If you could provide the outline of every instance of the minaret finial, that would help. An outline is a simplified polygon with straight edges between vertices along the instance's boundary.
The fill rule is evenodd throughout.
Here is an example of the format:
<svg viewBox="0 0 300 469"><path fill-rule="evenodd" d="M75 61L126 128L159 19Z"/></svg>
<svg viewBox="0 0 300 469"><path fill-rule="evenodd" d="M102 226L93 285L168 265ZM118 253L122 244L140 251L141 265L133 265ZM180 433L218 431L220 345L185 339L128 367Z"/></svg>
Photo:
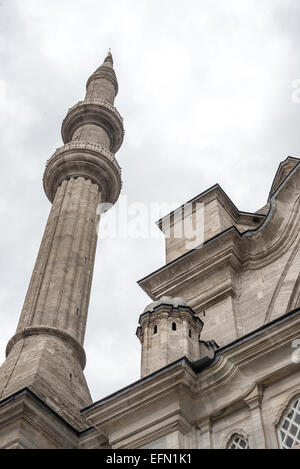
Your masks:
<svg viewBox="0 0 300 469"><path fill-rule="evenodd" d="M111 52L111 48L109 48L109 50L105 59L104 62L108 62L108 61L112 63L113 65L113 60Z"/></svg>

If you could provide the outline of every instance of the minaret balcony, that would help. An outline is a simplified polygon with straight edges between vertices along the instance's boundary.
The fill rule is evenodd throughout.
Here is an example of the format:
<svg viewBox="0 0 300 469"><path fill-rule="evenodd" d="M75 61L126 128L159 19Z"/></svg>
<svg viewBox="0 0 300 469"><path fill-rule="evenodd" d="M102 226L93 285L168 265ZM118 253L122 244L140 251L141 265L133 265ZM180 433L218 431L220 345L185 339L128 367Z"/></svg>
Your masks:
<svg viewBox="0 0 300 469"><path fill-rule="evenodd" d="M122 187L121 176L121 169L114 155L102 145L91 142L75 140L57 149L53 155L47 162L46 168L44 173L43 182L45 192L49 200L53 202L57 188L66 179L82 177L90 180L98 185L102 194L101 201L114 204L118 198Z"/></svg>

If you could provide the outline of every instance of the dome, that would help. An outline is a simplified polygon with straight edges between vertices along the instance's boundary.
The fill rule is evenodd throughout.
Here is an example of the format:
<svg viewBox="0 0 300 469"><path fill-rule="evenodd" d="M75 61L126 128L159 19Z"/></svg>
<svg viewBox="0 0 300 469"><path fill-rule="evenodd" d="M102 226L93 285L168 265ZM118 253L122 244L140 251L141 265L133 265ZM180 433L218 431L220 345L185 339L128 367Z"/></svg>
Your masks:
<svg viewBox="0 0 300 469"><path fill-rule="evenodd" d="M169 305L175 307L173 308L177 308L180 306L184 307L188 307L188 306L184 299L179 297L173 298L174 297L164 296L158 300L149 304L144 310L144 313L149 312L151 312L155 309L161 305Z"/></svg>

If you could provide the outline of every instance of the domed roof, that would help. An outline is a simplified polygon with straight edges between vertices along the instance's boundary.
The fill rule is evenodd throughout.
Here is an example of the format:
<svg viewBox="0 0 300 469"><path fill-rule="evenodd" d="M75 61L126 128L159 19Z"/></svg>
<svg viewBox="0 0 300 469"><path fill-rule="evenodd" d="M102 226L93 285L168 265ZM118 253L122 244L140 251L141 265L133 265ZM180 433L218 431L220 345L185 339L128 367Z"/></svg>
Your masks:
<svg viewBox="0 0 300 469"><path fill-rule="evenodd" d="M169 305L175 307L173 308L178 308L179 306L188 307L188 306L184 299L179 297L175 298L167 296L163 296L158 300L149 304L144 310L144 313L154 311L154 309L161 305Z"/></svg>

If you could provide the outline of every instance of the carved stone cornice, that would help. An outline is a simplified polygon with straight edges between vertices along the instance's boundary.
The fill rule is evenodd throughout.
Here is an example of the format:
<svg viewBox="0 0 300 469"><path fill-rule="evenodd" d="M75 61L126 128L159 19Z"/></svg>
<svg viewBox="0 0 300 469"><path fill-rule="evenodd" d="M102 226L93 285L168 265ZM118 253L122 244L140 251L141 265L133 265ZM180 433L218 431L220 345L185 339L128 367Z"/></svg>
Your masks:
<svg viewBox="0 0 300 469"><path fill-rule="evenodd" d="M263 397L263 389L261 385L255 384L252 389L244 398L244 400L247 404L250 409L253 409L261 406L261 404Z"/></svg>
<svg viewBox="0 0 300 469"><path fill-rule="evenodd" d="M57 149L53 155L54 156L47 161L47 165L52 158L65 152L66 150L71 149L83 149L87 150L96 151L106 156L116 167L120 172L121 174L121 169L116 158L114 154L108 150L103 145L91 142L78 140L74 140Z"/></svg>
<svg viewBox="0 0 300 469"><path fill-rule="evenodd" d="M154 308L154 310L150 312L148 311L140 315L139 320L139 326L137 329L136 334L139 339L142 343L144 339L144 331L146 326L151 326L152 324L165 318L168 319L175 319L186 320L189 325L194 328L196 332L200 335L203 327L203 322L194 312L190 307L186 306L173 307L172 305L165 304L161 304Z"/></svg>
<svg viewBox="0 0 300 469"><path fill-rule="evenodd" d="M213 364L198 375L197 384L194 389L195 399L200 400L205 411L200 418L210 417L215 420L222 416L228 415L237 409L247 405L251 410L259 407L262 399L264 386L278 381L298 370L296 363L292 363L290 352L290 343L296 334L297 326L294 322L299 323L300 317L292 317L286 322L276 324L272 333L255 335L250 339L224 350L220 349L216 354L221 354ZM213 406L209 406L211 402L215 402ZM261 373L256 373L259 368ZM272 364L270 358L272 354Z"/></svg>
<svg viewBox="0 0 300 469"><path fill-rule="evenodd" d="M279 166L273 181L269 195L269 199L270 199L272 195L277 189L287 176L292 170L299 162L299 158L292 157L288 156L285 161L281 162Z"/></svg>
<svg viewBox="0 0 300 469"><path fill-rule="evenodd" d="M80 101L70 108L68 109L68 113L71 112L79 106L81 105L88 104L98 104L110 110L116 114L119 118L119 119L123 121L123 117L121 115L118 111L117 108L106 101L102 99L95 99L95 98L91 100L84 100Z"/></svg>
<svg viewBox="0 0 300 469"><path fill-rule="evenodd" d="M269 217L266 220L266 225L268 221L269 226L263 225L265 228L265 232L272 232L273 236L269 242L261 243L262 248L258 250L259 243L258 239L264 235L253 236L253 239L249 238L249 250L248 255L244 262L244 269L258 269L273 262L284 254L296 240L299 234L300 216L300 196L294 201L290 216L285 221L284 226L280 229L279 223L283 221L276 219L276 203L276 199L271 199L271 209ZM278 233L279 236L273 235Z"/></svg>
<svg viewBox="0 0 300 469"><path fill-rule="evenodd" d="M189 302L197 314L199 308L203 308L215 303L232 294L233 289L231 272L235 272L241 269L242 260L240 239L237 231L235 229L227 231L222 238L216 239L211 244L195 250L174 261L138 282L145 292L153 299L159 298L164 295L171 296L178 296L179 292L194 281L198 282L197 294L194 301L189 299ZM215 272L223 268L227 269L228 274L225 280L221 283L216 283L215 276ZM211 277L211 282L208 290L203 286L202 279L207 279ZM215 295L211 295L215 290Z"/></svg>
<svg viewBox="0 0 300 469"><path fill-rule="evenodd" d="M171 317L185 319L197 323L202 330L203 323L199 317L195 315L194 311L190 307L186 306L187 307L181 306L177 308L170 305L162 305L157 306L152 312L145 312L141 314L139 320L139 324L142 326L148 325L154 321L158 319L167 318Z"/></svg>
<svg viewBox="0 0 300 469"><path fill-rule="evenodd" d="M185 359L179 361L152 375L147 376L130 387L132 389L125 389L103 400L81 411L84 416L94 425L103 430L118 421L119 418L123 419L126 417L135 415L138 411L142 410L152 402L160 401L165 398L169 397L170 394L176 395L176 398L179 399L178 391L184 389L188 390L193 388L192 383L195 383L196 374L187 363ZM130 395L130 401L127 400Z"/></svg>
<svg viewBox="0 0 300 469"><path fill-rule="evenodd" d="M167 419L165 416L155 422L155 426L151 423L139 428L138 432L134 431L127 434L125 439L122 437L110 441L110 443L114 448L123 449L135 449L138 447L142 447L152 442L172 434L173 432L178 431L183 435L187 433L191 430L191 425L187 421L180 413L175 411L175 412L168 414Z"/></svg>
<svg viewBox="0 0 300 469"><path fill-rule="evenodd" d="M243 384L239 377L239 371L246 368L255 371L256 380L257 384L263 385L264 380L269 383L276 381L278 377L282 377L282 368L291 372L291 369L297 369L297 364L292 363L292 341L299 336L300 315L295 313L290 317L279 320L266 330L268 331L259 330L255 333L250 334L249 338L245 337L238 340L231 345L224 347L216 351L217 359L212 366L206 369L199 375L197 385L199 393L215 392L218 387L222 388L227 383L234 380L235 375L242 390ZM275 359L272 367L270 359L265 362L268 364L267 371L263 370L259 375L255 367L255 362L266 359L265 357L271 354L275 354L277 350L286 351L285 359L282 359L281 364ZM253 385L249 390L248 379L245 380L245 394L243 394L243 401L248 396L250 401L252 395Z"/></svg>
<svg viewBox="0 0 300 469"><path fill-rule="evenodd" d="M169 226L173 226L175 219L177 223L180 219L179 212L182 217L182 211L187 204L192 204L192 213L195 212L197 203L207 205L215 199L219 200L223 208L231 218L234 226L244 225L249 226L249 229L256 228L258 223L261 224L265 217L265 215L261 213L251 213L240 211L235 205L219 184L216 184L195 197L160 219L155 224L163 231L164 222Z"/></svg>
<svg viewBox="0 0 300 469"><path fill-rule="evenodd" d="M59 185L66 179L81 177L89 179L98 185L102 195L102 202L114 204L118 198L122 186L121 177L121 169L113 154L101 145L82 141L75 141L67 144L57 150L52 157L48 160L43 179L44 189L47 196L52 203L56 192Z"/></svg>

